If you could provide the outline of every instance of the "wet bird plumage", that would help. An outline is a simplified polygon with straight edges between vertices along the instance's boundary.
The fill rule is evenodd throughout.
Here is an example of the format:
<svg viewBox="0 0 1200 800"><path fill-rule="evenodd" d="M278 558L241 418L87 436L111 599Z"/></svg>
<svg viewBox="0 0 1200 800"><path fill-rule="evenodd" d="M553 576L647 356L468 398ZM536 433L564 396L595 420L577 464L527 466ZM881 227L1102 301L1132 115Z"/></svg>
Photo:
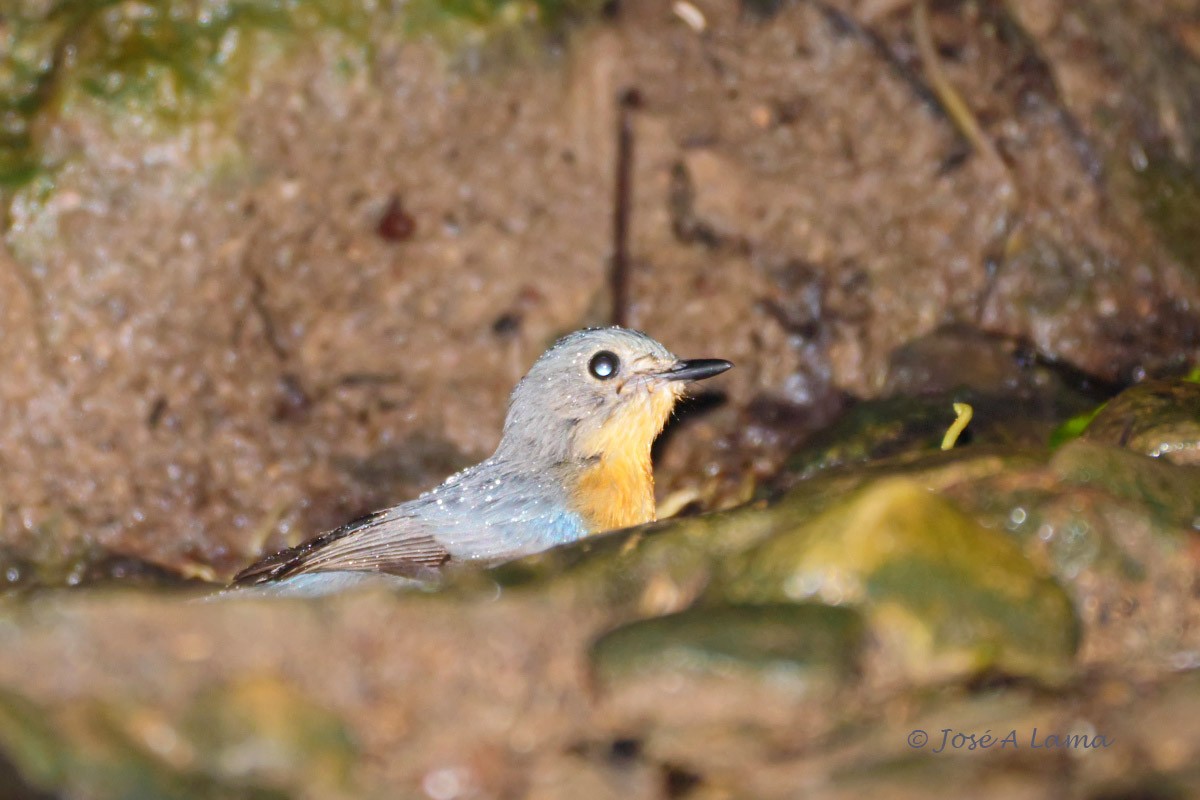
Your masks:
<svg viewBox="0 0 1200 800"><path fill-rule="evenodd" d="M265 584L317 572L377 572L417 579L432 577L447 563L471 561L493 563L544 550L595 533L650 521L655 517L654 489L650 450L687 382L717 374L731 366L719 360L682 362L646 334L619 328L589 329L565 336L543 355L514 389L499 446L490 458L453 476L416 499L367 516L294 547L266 557L236 576L235 585ZM602 378L588 372L598 353L612 355L620 364L618 373Z"/></svg>

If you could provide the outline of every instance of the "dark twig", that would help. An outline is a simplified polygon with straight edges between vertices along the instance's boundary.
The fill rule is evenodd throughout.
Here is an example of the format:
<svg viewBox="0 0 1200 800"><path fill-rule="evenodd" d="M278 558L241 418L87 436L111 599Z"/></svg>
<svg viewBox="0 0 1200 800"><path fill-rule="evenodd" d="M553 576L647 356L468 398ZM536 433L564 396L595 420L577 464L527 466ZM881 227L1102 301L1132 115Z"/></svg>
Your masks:
<svg viewBox="0 0 1200 800"><path fill-rule="evenodd" d="M630 263L628 246L629 230L629 220L632 202L632 175L634 155L632 120L633 112L639 103L639 97L635 89L623 91L618 99L618 115L615 166L615 177L613 223L613 247L610 278L611 282L611 320L613 324L624 326L628 322Z"/></svg>
<svg viewBox="0 0 1200 800"><path fill-rule="evenodd" d="M984 132L976 115L946 76L941 66L930 27L928 3L924 0L917 0L912 9L912 26L915 42L923 63L925 75L943 111L959 133L971 146L974 151L996 167L1010 185L1009 192L1010 205L1016 201L1016 192L1012 182L1009 168L992 141Z"/></svg>
<svg viewBox="0 0 1200 800"><path fill-rule="evenodd" d="M267 286L261 274L250 266L247 259L246 270L251 286L250 303L262 326L264 338L269 348L278 360L282 362L287 361L287 352L279 339L273 317L267 303Z"/></svg>
<svg viewBox="0 0 1200 800"><path fill-rule="evenodd" d="M911 22L915 43L921 58L925 75L944 113L962 138L969 144L973 151L993 168L1004 184L1000 196L1004 203L999 221L1000 233L988 248L984 258L984 282L976 301L975 316L977 321L982 319L997 282L999 274L1011 251L1020 219L1021 197L1016 177L993 140L983 129L977 116L943 71L931 30L928 0L916 0L911 9Z"/></svg>

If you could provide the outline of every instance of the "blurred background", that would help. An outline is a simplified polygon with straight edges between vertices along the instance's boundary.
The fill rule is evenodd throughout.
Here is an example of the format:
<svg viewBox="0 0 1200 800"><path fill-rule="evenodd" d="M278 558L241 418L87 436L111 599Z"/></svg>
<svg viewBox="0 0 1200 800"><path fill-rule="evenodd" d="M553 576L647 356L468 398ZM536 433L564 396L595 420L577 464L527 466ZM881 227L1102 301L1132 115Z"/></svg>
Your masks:
<svg viewBox="0 0 1200 800"><path fill-rule="evenodd" d="M0 587L0 784L0 797L914 797L967 785L980 797L1188 797L1200 791L1196 539L1200 517L1200 3L1030 0L142 0L10 0L0 8ZM655 449L660 510L679 520L462 581L439 595L362 594L318 602L189 601L191 590L219 584L259 556L420 492L492 452L512 385L557 336L613 321L646 331L681 356L729 358L738 367L681 410ZM906 737L926 728L935 747L943 729L1018 734L1023 748L932 754ZM1117 740L1115 746L1029 750L1032 729ZM939 449L956 401L972 404L975 418L950 452Z"/></svg>

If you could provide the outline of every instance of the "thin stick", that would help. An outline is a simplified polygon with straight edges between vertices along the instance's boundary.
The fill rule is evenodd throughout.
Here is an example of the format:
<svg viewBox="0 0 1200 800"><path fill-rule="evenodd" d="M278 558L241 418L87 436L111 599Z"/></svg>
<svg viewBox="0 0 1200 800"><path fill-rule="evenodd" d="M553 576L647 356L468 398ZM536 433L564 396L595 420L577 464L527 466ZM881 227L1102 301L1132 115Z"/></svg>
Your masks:
<svg viewBox="0 0 1200 800"><path fill-rule="evenodd" d="M915 41L929 84L950 120L976 152L997 166L1007 175L1008 168L993 144L983 131L977 118L943 72L935 47L930 29L928 4L925 0L921 0L912 7L912 21Z"/></svg>
<svg viewBox="0 0 1200 800"><path fill-rule="evenodd" d="M639 100L636 90L623 91L618 100L618 114L615 168L613 222L613 247L610 277L611 298L612 302L611 317L612 324L624 326L628 323L630 263L628 245L632 199L633 141L632 116Z"/></svg>

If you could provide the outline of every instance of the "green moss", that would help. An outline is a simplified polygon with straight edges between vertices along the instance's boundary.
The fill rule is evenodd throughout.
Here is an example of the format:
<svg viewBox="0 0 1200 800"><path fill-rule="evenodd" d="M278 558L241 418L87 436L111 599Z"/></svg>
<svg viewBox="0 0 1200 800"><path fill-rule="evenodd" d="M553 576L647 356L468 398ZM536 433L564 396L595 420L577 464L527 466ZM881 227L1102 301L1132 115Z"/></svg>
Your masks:
<svg viewBox="0 0 1200 800"><path fill-rule="evenodd" d="M77 97L93 98L115 108L171 121L187 120L222 88L238 81L262 45L271 42L297 47L324 33L338 34L367 51L384 35L433 33L452 47L456 42L483 40L497 32L517 28L547 29L598 9L598 0L416 0L399 10L367 0L18 0L16 8L0 16L0 189L23 186L45 169L38 136L45 118L61 113Z"/></svg>
<svg viewBox="0 0 1200 800"><path fill-rule="evenodd" d="M1069 419L1052 432L1049 443L1050 449L1057 449L1068 442L1078 438L1085 432L1093 420L1105 407L1108 403L1103 403L1094 408L1074 416Z"/></svg>
<svg viewBox="0 0 1200 800"><path fill-rule="evenodd" d="M1093 441L1122 447L1151 456L1162 456L1179 463L1200 463L1200 384L1188 381L1150 380L1129 388L1111 400L1096 414L1083 436Z"/></svg>
<svg viewBox="0 0 1200 800"><path fill-rule="evenodd" d="M364 35L366 21L349 0L235 0L226 3L201 0L158 0L154 2L117 2L113 0L62 0L38 3L29 0L7 17L3 28L5 56L0 64L0 110L5 122L0 138L0 185L11 187L28 182L42 167L38 137L39 123L81 97L98 99L119 109L176 121L185 119L200 101L210 99L224 80L240 74L255 46L255 33L262 31L278 34L333 29Z"/></svg>

